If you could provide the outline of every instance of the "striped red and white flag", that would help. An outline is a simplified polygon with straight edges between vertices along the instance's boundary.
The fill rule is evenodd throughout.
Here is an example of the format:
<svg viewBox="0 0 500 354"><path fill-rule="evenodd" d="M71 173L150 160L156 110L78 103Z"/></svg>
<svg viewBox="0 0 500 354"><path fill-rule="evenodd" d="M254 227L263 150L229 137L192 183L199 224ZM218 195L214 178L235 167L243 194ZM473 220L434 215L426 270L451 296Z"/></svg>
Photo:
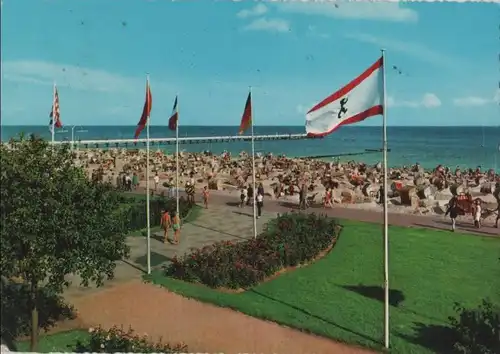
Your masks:
<svg viewBox="0 0 500 354"><path fill-rule="evenodd" d="M60 117L60 110L59 97L57 87L55 87L54 91L54 95L52 107L51 111L49 115L50 119L49 124L49 129L52 130L52 127L58 128L62 128L62 123Z"/></svg>
<svg viewBox="0 0 500 354"><path fill-rule="evenodd" d="M175 132L178 126L178 112L177 108L178 98L176 95L172 111L171 117L169 118L168 125L169 129Z"/></svg>
<svg viewBox="0 0 500 354"><path fill-rule="evenodd" d="M134 139L137 139L140 135L145 126L149 123L148 121L152 108L152 95L150 86L149 81L147 78L146 83L146 93L145 102L143 108L143 110L134 135Z"/></svg>
<svg viewBox="0 0 500 354"><path fill-rule="evenodd" d="M306 115L306 131L309 136L316 137L322 137L327 135L344 125L354 124L372 116L383 114L384 87L383 86L383 59L382 57L363 73L348 84L323 100L312 108Z"/></svg>

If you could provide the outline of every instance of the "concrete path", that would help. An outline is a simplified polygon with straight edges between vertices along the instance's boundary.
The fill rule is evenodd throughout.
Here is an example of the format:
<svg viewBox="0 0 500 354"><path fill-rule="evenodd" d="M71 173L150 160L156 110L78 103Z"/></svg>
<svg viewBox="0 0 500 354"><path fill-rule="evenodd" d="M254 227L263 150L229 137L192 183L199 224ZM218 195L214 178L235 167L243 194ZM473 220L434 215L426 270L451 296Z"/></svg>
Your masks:
<svg viewBox="0 0 500 354"><path fill-rule="evenodd" d="M167 265L174 256L182 256L193 249L197 249L221 241L239 241L248 239L253 237L253 212L251 207L242 208L214 205L207 209L203 209L197 219L182 226L179 246L168 243L163 244L163 231L153 232L151 236L151 265L154 270ZM108 288L127 281L140 278L147 270L147 239L143 236L136 236L127 238L127 243L131 249L130 259L116 263L115 278L111 281L106 281L104 287L98 289L94 286L86 288L79 286L80 279L76 276L68 277L73 284L65 293L66 298L75 298ZM278 214L271 212L267 212L257 221L258 233L260 233L265 224ZM173 237L171 232L168 237Z"/></svg>

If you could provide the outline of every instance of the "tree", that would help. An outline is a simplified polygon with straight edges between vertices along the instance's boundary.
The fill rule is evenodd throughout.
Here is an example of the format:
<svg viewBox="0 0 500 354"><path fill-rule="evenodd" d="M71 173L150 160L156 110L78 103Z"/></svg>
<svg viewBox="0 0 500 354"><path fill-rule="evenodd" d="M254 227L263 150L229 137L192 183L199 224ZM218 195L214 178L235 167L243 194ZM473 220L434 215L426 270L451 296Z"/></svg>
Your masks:
<svg viewBox="0 0 500 354"><path fill-rule="evenodd" d="M128 257L130 249L125 242L124 223L113 213L119 206L119 196L110 185L91 182L86 177L84 171L73 164L73 157L67 146L51 146L45 141L34 136L27 138L20 136L19 140L13 141L8 146L4 144L0 148L1 179L0 208L2 220L1 235L1 253L0 268L2 275L11 278L16 277L29 286L31 305L31 350L35 352L38 340L38 289L43 286L60 295L69 284L66 275L77 274L81 277L83 286L88 286L92 281L98 286L102 285L105 278L111 279L114 273L115 261Z"/></svg>

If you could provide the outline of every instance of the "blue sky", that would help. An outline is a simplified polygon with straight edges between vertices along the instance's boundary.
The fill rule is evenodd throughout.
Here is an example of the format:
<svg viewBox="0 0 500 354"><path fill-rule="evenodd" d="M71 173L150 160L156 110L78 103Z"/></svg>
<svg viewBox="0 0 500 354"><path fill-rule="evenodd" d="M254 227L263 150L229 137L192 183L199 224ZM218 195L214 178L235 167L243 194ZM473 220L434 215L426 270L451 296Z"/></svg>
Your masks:
<svg viewBox="0 0 500 354"><path fill-rule="evenodd" d="M248 89L252 85L255 125L304 125L306 110L360 74L379 57L381 46L387 50L388 121L390 125L500 125L498 16L500 11L498 4L464 3L338 3L296 3L181 1L85 0L2 0L2 125L46 125L52 99L52 85L55 80L58 84L63 125L136 125L142 110L146 73L150 74L153 97L152 125L167 124L175 95L179 94L180 125L239 125ZM380 125L380 118L372 118L363 124ZM394 64L402 70L401 75L391 68Z"/></svg>

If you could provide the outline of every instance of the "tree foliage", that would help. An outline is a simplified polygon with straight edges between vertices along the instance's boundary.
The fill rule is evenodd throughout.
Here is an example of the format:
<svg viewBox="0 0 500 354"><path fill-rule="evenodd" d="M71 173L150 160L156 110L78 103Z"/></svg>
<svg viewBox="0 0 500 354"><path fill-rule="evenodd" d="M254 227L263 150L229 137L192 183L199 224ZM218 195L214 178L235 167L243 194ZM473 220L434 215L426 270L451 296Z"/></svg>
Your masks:
<svg viewBox="0 0 500 354"><path fill-rule="evenodd" d="M17 140L0 147L1 181L0 205L2 221L0 270L5 277L17 277L30 286L33 299L33 309L36 313L36 290L42 285L55 293L61 293L68 284L66 275L77 274L82 278L82 285L87 286L91 282L101 285L106 277L112 279L116 261L128 256L129 249L125 242L123 222L113 216L113 211L119 207L120 200L119 196L110 185L91 182L87 179L83 170L74 166L72 154L67 146L49 146L47 142L34 136L26 138L22 136Z"/></svg>

